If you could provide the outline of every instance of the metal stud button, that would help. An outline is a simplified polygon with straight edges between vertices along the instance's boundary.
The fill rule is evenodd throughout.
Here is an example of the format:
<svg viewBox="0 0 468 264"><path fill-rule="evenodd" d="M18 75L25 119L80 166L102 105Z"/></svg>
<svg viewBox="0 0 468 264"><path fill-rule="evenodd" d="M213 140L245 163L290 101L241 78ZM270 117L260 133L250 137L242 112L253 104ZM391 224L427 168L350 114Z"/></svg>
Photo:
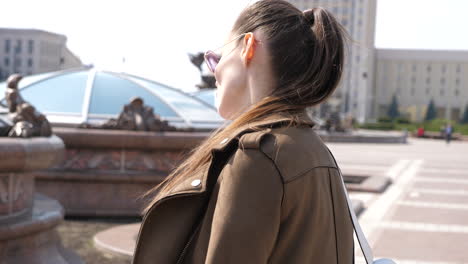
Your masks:
<svg viewBox="0 0 468 264"><path fill-rule="evenodd" d="M228 138L224 138L220 143L221 144L223 144L227 142L228 140Z"/></svg>
<svg viewBox="0 0 468 264"><path fill-rule="evenodd" d="M201 184L201 180L199 179L195 179L197 180L193 180L191 183L192 186L195 187L199 186Z"/></svg>

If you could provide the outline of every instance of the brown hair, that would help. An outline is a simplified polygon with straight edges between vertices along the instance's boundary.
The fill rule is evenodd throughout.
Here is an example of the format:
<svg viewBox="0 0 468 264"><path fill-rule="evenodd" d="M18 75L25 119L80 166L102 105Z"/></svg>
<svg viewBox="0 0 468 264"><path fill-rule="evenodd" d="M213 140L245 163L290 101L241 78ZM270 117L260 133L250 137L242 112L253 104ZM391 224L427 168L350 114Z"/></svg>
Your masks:
<svg viewBox="0 0 468 264"><path fill-rule="evenodd" d="M145 194L145 196L157 191L162 192L171 188L187 177L202 170L208 166L211 157L210 150L223 139L230 136L234 130L251 122L263 119L267 116L276 113L284 113L292 116L288 126L298 123L297 114L303 112L306 107L317 105L331 95L338 85L341 79L344 61L344 48L345 32L343 28L329 12L322 8L313 8L303 12L288 2L281 0L261 0L249 6L241 12L233 27L232 32L239 34L261 30L264 34L273 74L276 78L275 86L270 95L264 98L238 117L225 127L217 129L200 145L190 152L188 158L166 177L163 182ZM157 199L157 197L144 209L145 213Z"/></svg>

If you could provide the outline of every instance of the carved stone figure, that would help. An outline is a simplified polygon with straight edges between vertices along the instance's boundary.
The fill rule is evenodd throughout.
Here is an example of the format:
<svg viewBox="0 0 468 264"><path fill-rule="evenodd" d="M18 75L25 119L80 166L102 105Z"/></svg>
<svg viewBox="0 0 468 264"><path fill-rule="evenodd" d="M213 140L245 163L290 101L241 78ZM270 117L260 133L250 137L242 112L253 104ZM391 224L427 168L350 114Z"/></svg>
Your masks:
<svg viewBox="0 0 468 264"><path fill-rule="evenodd" d="M46 117L42 114L36 111L34 107L28 103L22 103L16 107L16 114L13 118L13 122L14 124L8 135L10 137L37 137L39 136L48 137L52 135L52 130L50 125Z"/></svg>
<svg viewBox="0 0 468 264"><path fill-rule="evenodd" d="M19 93L18 86L19 81L22 79L22 76L18 74L12 74L7 80L7 87L5 93L5 97L8 107L10 113L15 113L16 111L17 106L22 103L25 102L24 100Z"/></svg>
<svg viewBox="0 0 468 264"><path fill-rule="evenodd" d="M202 71L202 67L201 67L204 62L204 53L200 52L196 54L189 54L190 61L198 68L201 73Z"/></svg>
<svg viewBox="0 0 468 264"><path fill-rule="evenodd" d="M35 109L35 107L25 101L21 96L17 85L22 78L22 76L18 74L12 74L7 81L7 88L5 92L5 97L10 114L9 118L13 123L11 128L8 133L8 137L38 137L36 136L48 137L52 135L52 129L46 117Z"/></svg>
<svg viewBox="0 0 468 264"><path fill-rule="evenodd" d="M169 125L167 121L164 121L160 119L159 115L154 114L153 108L149 106L145 106L143 99L139 97L134 97L136 98L132 98L130 103L124 106L122 111L117 119L111 119L101 126L100 128L111 129L131 130L144 131L173 131L177 129Z"/></svg>
<svg viewBox="0 0 468 264"><path fill-rule="evenodd" d="M197 67L200 72L201 78L202 83L195 85L200 89L209 89L216 88L216 84L215 86L216 81L214 76L210 71L204 72L202 66L204 62L204 53L200 52L196 54L189 54L189 56L190 60L195 67Z"/></svg>

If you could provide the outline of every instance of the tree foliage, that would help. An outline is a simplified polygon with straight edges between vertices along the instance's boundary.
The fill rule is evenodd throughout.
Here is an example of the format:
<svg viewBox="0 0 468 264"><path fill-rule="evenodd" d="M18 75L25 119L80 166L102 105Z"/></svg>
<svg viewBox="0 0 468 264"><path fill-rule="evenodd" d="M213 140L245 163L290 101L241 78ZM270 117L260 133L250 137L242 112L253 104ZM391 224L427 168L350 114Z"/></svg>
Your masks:
<svg viewBox="0 0 468 264"><path fill-rule="evenodd" d="M430 101L426 112L425 121L429 121L435 119L437 117L437 113L434 101L432 98Z"/></svg>
<svg viewBox="0 0 468 264"><path fill-rule="evenodd" d="M387 115L392 119L398 118L400 115L400 113L398 107L398 101L396 95L393 95L391 104L390 105Z"/></svg>

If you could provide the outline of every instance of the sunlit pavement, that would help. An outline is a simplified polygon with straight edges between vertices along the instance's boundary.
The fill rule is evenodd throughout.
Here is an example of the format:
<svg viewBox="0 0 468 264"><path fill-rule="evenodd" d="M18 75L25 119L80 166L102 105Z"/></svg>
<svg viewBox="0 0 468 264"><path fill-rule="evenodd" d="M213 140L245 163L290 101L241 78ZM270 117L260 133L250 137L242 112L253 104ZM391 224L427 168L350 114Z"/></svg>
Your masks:
<svg viewBox="0 0 468 264"><path fill-rule="evenodd" d="M377 258L386 257L393 258L399 264L455 264L468 263L468 142L453 142L448 146L444 141L432 140L409 139L409 144L377 144L331 143L327 144L333 152L344 174L375 176L386 176L393 179L393 183L382 194L356 192L350 193L351 199L363 201L366 207L359 219ZM134 224L118 226L100 233L93 238L95 246L118 255L131 256L134 248L135 237L139 228L139 222ZM364 263L356 243L357 263Z"/></svg>
<svg viewBox="0 0 468 264"><path fill-rule="evenodd" d="M377 258L382 257L391 257L399 263L417 264L421 263L434 264L451 264L468 263L468 142L452 142L448 145L442 140L432 140L409 139L409 143L405 145L393 144L354 144L332 143L328 144L336 157L344 173L354 174L387 176L392 178L394 182L383 194L355 193L350 194L352 198L364 201L367 208L359 217L360 222L367 236Z"/></svg>

